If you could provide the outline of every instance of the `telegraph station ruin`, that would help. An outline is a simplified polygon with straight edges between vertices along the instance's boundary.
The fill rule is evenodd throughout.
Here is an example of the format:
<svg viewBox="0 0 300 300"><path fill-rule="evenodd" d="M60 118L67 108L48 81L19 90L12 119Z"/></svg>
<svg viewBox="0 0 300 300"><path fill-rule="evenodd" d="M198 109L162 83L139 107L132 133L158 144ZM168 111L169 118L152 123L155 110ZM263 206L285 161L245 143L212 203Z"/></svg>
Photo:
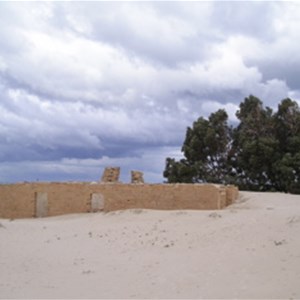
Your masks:
<svg viewBox="0 0 300 300"><path fill-rule="evenodd" d="M209 184L147 184L144 182L143 173L139 171L131 171L131 183L127 184L119 182L120 171L119 167L105 168L100 182L47 182L4 184L0 184L0 218L19 218L42 217L74 213L78 213L97 212L102 211L106 212L127 209L144 209L177 210L189 209L196 210L211 210L222 209L232 203L238 196L238 189L234 186L228 186Z"/></svg>
<svg viewBox="0 0 300 300"><path fill-rule="evenodd" d="M105 168L105 169L102 176L101 182L108 183L106 182L110 182L115 183L119 181L120 171L120 167L108 167L110 168Z"/></svg>

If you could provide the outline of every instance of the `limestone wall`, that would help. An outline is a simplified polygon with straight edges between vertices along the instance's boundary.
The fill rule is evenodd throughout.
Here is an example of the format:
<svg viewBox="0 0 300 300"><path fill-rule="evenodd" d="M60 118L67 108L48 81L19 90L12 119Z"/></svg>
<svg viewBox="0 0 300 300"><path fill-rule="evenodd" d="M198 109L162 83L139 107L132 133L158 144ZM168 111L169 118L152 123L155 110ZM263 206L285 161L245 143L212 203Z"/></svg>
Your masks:
<svg viewBox="0 0 300 300"><path fill-rule="evenodd" d="M144 183L143 172L137 171L131 171L131 183Z"/></svg>
<svg viewBox="0 0 300 300"><path fill-rule="evenodd" d="M103 183L98 184L86 183L23 183L19 184L12 184L0 185L0 218L23 218L62 215L60 214L90 212L102 210L109 211L134 208L157 209L221 209L230 204L237 196L238 190L233 186L228 187L211 185L193 184L137 184Z"/></svg>
<svg viewBox="0 0 300 300"><path fill-rule="evenodd" d="M226 186L226 206L227 206L233 203L238 197L238 193L239 191L237 187L233 185L230 185Z"/></svg>
<svg viewBox="0 0 300 300"><path fill-rule="evenodd" d="M104 170L101 180L101 182L117 182L119 181L120 171L120 167L106 167Z"/></svg>

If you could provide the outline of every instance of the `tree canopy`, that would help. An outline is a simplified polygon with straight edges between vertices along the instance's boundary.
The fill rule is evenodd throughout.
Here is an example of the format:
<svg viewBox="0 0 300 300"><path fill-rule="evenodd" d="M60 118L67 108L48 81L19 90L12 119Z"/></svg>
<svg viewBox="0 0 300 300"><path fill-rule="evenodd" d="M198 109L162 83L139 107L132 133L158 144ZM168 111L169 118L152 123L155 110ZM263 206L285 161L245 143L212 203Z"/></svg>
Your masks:
<svg viewBox="0 0 300 300"><path fill-rule="evenodd" d="M234 128L228 124L228 116L225 110L221 109L211 114L207 119L202 117L195 121L191 127L187 127L185 139L182 148L184 158L178 161L172 158L167 158L165 169L163 174L169 183L178 182L185 182L190 183L205 182L237 185L240 189L260 191L280 191L296 193L300 193L300 110L297 103L288 98L281 101L275 114L272 109L264 106L261 100L251 95L240 104L239 109L236 113L239 123Z"/></svg>

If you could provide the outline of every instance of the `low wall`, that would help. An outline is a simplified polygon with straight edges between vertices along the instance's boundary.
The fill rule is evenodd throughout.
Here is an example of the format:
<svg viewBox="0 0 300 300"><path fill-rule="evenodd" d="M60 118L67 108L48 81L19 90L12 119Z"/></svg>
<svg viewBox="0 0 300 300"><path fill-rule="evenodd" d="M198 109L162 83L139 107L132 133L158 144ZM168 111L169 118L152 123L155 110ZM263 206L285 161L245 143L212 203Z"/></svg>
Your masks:
<svg viewBox="0 0 300 300"><path fill-rule="evenodd" d="M77 213L99 211L109 211L134 208L169 210L192 209L221 209L230 204L237 198L238 191L236 187L232 186L225 187L208 184L134 184L102 183L98 184L88 183L21 183L19 184L4 184L0 185L0 218L22 218L52 216L71 213Z"/></svg>

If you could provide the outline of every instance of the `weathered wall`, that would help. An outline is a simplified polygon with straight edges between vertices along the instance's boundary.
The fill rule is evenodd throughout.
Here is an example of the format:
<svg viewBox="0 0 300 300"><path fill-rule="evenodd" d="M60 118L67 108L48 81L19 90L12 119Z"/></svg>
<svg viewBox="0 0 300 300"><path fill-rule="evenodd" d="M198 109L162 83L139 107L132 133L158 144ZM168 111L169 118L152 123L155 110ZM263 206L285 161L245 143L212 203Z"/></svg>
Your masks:
<svg viewBox="0 0 300 300"><path fill-rule="evenodd" d="M42 216L46 215L51 216L72 213L90 212L99 210L108 211L133 208L158 209L221 209L230 204L237 196L237 189L231 186L229 187L210 185L192 184L136 184L104 183L99 184L85 183L23 183L19 184L14 184L0 185L0 218L24 218Z"/></svg>
<svg viewBox="0 0 300 300"><path fill-rule="evenodd" d="M137 171L131 171L131 183L144 183L143 172Z"/></svg>
<svg viewBox="0 0 300 300"><path fill-rule="evenodd" d="M106 167L104 170L101 180L101 182L117 182L119 181L120 171L120 167Z"/></svg>
<svg viewBox="0 0 300 300"><path fill-rule="evenodd" d="M228 185L227 187L226 185L226 206L227 206L233 203L238 197L238 192L239 192L237 187L232 185Z"/></svg>

